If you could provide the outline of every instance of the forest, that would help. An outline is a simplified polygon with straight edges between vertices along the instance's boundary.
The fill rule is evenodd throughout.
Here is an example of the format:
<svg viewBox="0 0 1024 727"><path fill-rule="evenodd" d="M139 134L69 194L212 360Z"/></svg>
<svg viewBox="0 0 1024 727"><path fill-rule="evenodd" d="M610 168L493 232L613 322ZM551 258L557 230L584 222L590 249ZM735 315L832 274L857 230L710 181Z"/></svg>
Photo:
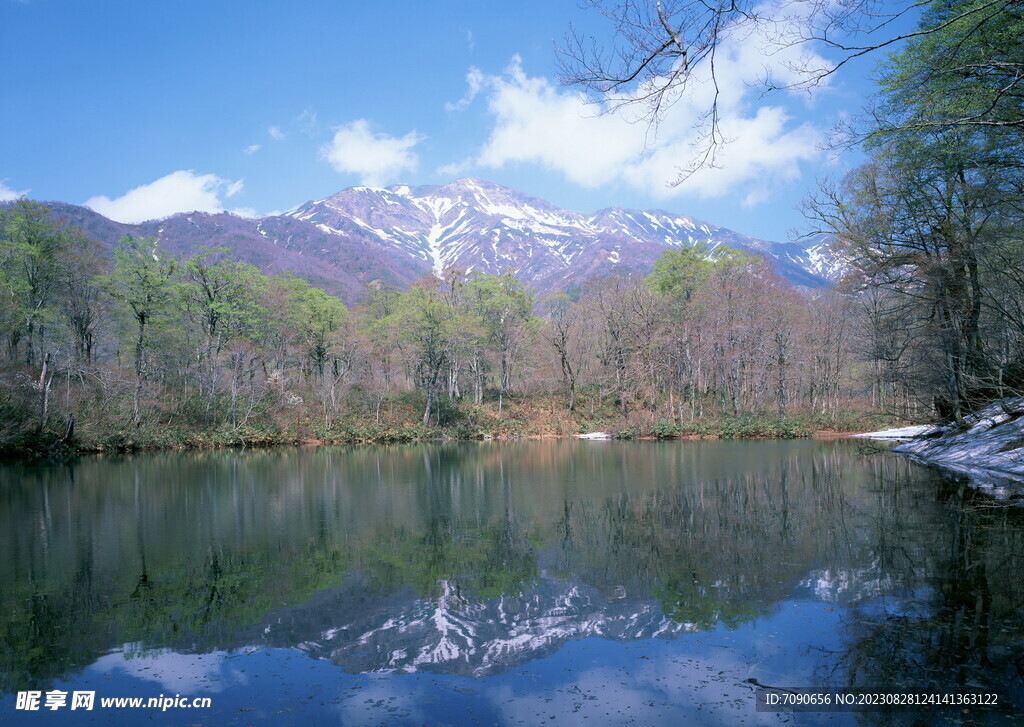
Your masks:
<svg viewBox="0 0 1024 727"><path fill-rule="evenodd" d="M809 231L829 233L849 272L835 290L799 291L777 277L762 259L730 250L667 249L649 275L625 274L592 280L580 288L538 297L511 274L483 275L450 270L400 291L372 282L355 309L293 275L266 276L220 249L196 249L191 257L173 258L150 239L125 238L112 257L37 203L23 199L0 207L0 449L8 452L312 441L345 441L564 434L603 428L623 436L734 435L797 435L814 428L864 429L872 413L900 420L957 419L985 402L1024 392L1024 243L1020 234L1024 192L1020 39L1024 24L1020 2L934 2L924 8L918 32L879 67L877 94L847 137L864 151L864 162L840 179L823 181L804 203Z"/></svg>
<svg viewBox="0 0 1024 727"><path fill-rule="evenodd" d="M514 275L467 275L452 269L440 279L430 276L404 291L369 283L362 304L349 311L338 299L290 274L268 277L220 249L202 249L181 260L164 253L154 240L125 237L110 260L78 231L59 222L40 204L23 200L3 210L5 265L3 439L11 449L38 440L108 447L309 439L334 440L576 432L598 424L667 436L714 415L818 413L831 416L848 409L858 396L876 397L876 404L915 405L892 381L865 384L850 373L859 369L857 349L867 344L853 328L856 301L833 291L807 297L778 277L762 259L735 251L666 250L649 276L625 274L593 280L580 289L537 299ZM523 401L537 409L524 421Z"/></svg>

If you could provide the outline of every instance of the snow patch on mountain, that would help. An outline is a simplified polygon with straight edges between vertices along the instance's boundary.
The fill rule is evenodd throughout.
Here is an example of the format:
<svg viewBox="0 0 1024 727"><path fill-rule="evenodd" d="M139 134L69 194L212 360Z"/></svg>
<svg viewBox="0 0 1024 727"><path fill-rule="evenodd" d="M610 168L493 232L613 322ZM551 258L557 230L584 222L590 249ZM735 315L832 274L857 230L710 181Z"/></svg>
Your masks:
<svg viewBox="0 0 1024 727"><path fill-rule="evenodd" d="M442 186L352 187L322 201L304 204L288 216L318 224L318 228L330 234L345 234L354 228L375 242L393 247L424 263L438 276L450 267L496 274L509 271L541 290L621 267L646 272L663 249L696 245L713 251L723 245L760 254L775 262L780 273L799 285L820 286L837 278L842 271L829 253L826 240L817 238L807 243L772 243L751 238L687 216L658 210L639 211L612 207L588 215L558 208L545 201L490 182L467 177Z"/></svg>
<svg viewBox="0 0 1024 727"><path fill-rule="evenodd" d="M665 615L658 600L629 594L623 585L606 592L586 585L543 576L520 593L479 600L463 592L453 580L438 580L440 594L429 598L397 594L376 610L351 612L355 620L345 619L343 626L326 623L316 632L302 631L300 648L310 656L329 659L350 669L363 672L445 672L479 677L495 674L552 653L571 640L596 637L620 640L636 640L677 635L697 630L697 624L675 621ZM261 633L266 643L293 643L295 618L282 611L281 619L272 621ZM330 590L322 596L332 598Z"/></svg>

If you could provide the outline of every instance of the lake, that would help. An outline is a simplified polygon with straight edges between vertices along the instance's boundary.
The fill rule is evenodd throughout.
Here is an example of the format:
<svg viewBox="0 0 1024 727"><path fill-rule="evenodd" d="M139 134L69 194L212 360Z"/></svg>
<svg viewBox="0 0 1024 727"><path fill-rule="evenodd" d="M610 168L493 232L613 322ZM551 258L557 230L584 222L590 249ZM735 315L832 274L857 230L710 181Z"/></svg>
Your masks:
<svg viewBox="0 0 1024 727"><path fill-rule="evenodd" d="M7 724L363 725L1020 724L1024 710L1024 511L990 500L954 478L852 440L628 442L553 440L93 456L66 465L0 465L0 722ZM938 708L930 712L758 712L754 705L758 684L785 689L854 687L916 693L997 692L998 707ZM153 709L102 706L101 698L161 699ZM71 708L77 693L94 693L94 709ZM17 709L31 704L29 692L39 692L38 710Z"/></svg>

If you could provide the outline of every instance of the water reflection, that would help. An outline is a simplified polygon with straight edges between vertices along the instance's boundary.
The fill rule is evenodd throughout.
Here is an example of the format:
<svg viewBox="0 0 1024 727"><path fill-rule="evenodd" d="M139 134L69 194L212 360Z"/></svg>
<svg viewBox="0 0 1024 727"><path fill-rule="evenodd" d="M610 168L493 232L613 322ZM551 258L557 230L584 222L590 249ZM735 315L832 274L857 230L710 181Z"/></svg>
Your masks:
<svg viewBox="0 0 1024 727"><path fill-rule="evenodd" d="M90 665L130 672L125 656L158 660L170 672L204 676L224 667L217 655L241 649L291 648L336 664L350 673L427 671L478 677L498 674L556 653L570 642L595 638L632 642L659 638L681 643L694 635L760 624L791 644L784 661L769 667L768 647L753 640L735 675L777 684L781 675L799 685L902 685L922 689L996 684L1019 699L1024 680L1024 581L1019 576L1024 545L1022 512L994 505L962 485L891 455L860 456L850 442L601 443L557 441L94 457L66 467L0 468L0 537L3 543L0 643L0 693L44 686ZM807 623L785 615L805 601L836 612L818 647L803 648Z"/></svg>
<svg viewBox="0 0 1024 727"><path fill-rule="evenodd" d="M1019 509L1000 505L976 493L960 480L936 480L933 517L921 518L909 503L900 501L904 494L899 488L885 489L880 498L880 520L883 526L878 532L879 574L884 573L892 585L880 588L874 598L852 600L845 624L849 640L835 662L845 670L844 681L848 684L892 684L913 691L957 691L965 688L1009 690L1019 707L1024 686L1024 580L1019 576L1024 562L1024 519Z"/></svg>

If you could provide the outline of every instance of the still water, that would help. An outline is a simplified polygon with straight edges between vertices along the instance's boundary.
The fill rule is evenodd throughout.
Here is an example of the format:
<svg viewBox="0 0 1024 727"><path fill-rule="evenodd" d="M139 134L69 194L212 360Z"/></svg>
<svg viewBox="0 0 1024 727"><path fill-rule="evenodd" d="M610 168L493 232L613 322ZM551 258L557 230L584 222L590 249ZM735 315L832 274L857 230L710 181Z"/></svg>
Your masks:
<svg viewBox="0 0 1024 727"><path fill-rule="evenodd" d="M1024 722L1024 509L992 502L952 478L851 441L590 442L561 440L94 457L59 466L0 466L0 724L360 725L1017 724ZM755 684L783 687L862 687L921 692L998 691L1000 709L957 709L926 713L776 713L755 711ZM102 708L102 697L209 698L209 707L157 709ZM40 691L39 711L17 709L17 692ZM75 691L95 692L94 710L69 708ZM47 692L68 692L66 705L46 709Z"/></svg>

